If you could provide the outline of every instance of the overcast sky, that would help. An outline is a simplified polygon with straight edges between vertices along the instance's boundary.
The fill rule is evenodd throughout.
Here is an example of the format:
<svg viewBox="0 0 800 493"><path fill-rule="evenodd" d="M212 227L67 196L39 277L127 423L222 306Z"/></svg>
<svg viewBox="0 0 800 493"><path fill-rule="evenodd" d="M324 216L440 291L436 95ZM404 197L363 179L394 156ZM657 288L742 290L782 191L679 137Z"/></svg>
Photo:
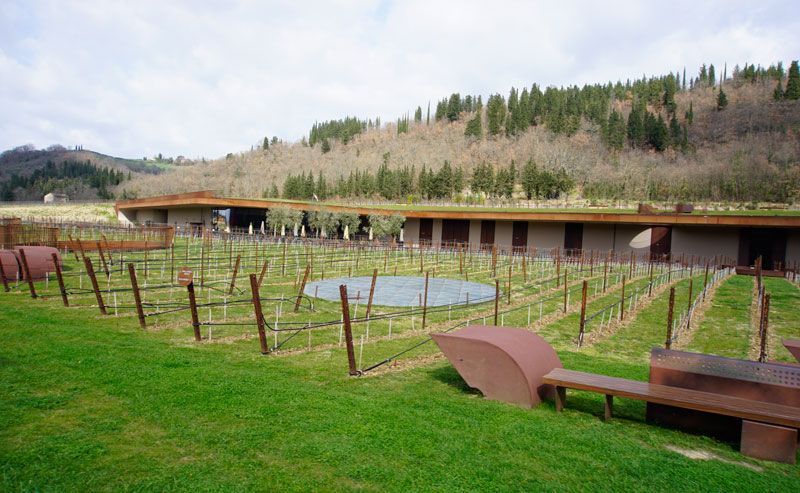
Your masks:
<svg viewBox="0 0 800 493"><path fill-rule="evenodd" d="M571 2L439 1L434 0L310 2L224 1L132 1L90 0L70 1L2 0L0 4L0 150L30 142L40 148L56 142L134 159L157 154L214 157L246 149L267 135L295 141L308 132L312 122L352 115L393 121L396 117L454 92L486 95L537 82L542 86L591 83L664 73L685 67L693 75L701 63L727 64L789 62L800 57L800 1L765 1Z"/></svg>

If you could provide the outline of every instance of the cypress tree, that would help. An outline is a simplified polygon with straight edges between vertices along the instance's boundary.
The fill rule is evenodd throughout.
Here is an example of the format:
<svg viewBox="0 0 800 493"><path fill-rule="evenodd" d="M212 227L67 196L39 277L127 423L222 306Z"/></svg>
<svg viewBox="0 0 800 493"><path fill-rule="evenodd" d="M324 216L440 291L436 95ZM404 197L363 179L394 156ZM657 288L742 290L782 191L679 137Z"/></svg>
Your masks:
<svg viewBox="0 0 800 493"><path fill-rule="evenodd" d="M773 92L773 98L775 101L779 101L783 99L784 97L784 93L783 93L781 81L779 80L777 83L775 88Z"/></svg>
<svg viewBox="0 0 800 493"><path fill-rule="evenodd" d="M800 99L800 69L798 66L798 61L796 60L791 63L788 73L788 79L786 89L784 95L784 99L795 100Z"/></svg>
<svg viewBox="0 0 800 493"><path fill-rule="evenodd" d="M710 86L714 86L716 83L715 69L713 64L710 64L708 70L708 77L707 84Z"/></svg>
<svg viewBox="0 0 800 493"><path fill-rule="evenodd" d="M416 123L420 123L422 119L422 110L420 106L418 106L415 112L414 116L414 120Z"/></svg>
<svg viewBox="0 0 800 493"><path fill-rule="evenodd" d="M473 137L479 140L482 136L481 112L477 111L473 117L467 124L465 131L465 136L469 137Z"/></svg>

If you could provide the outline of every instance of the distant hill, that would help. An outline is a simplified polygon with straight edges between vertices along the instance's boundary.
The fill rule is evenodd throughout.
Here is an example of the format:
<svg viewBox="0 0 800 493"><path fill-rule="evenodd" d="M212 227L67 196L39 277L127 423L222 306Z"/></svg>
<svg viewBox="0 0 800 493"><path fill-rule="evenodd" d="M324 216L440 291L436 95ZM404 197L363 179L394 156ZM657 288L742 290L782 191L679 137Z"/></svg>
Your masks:
<svg viewBox="0 0 800 493"><path fill-rule="evenodd" d="M265 139L256 149L153 177L140 175L117 186L118 194L142 196L206 189L218 190L230 196L257 197L281 195L285 198L352 197L413 201L434 198L459 201L475 201L494 196L501 198L568 198L616 200L761 202L800 203L800 90L796 61L787 75L780 63L767 69L751 65L714 75L714 68L703 66L698 77L675 74L632 81L563 88L512 88L508 97L493 94L487 98L454 94L431 105L421 105L393 123L349 118L314 124L308 137L294 144Z"/></svg>
<svg viewBox="0 0 800 493"><path fill-rule="evenodd" d="M3 152L0 156L0 200L40 200L45 193L56 191L67 193L72 200L83 199L104 199L113 198L113 189L121 183L141 175L154 175L162 173L171 167L170 163L119 158L88 150L71 150L57 145L44 149L36 149L29 145L25 145Z"/></svg>

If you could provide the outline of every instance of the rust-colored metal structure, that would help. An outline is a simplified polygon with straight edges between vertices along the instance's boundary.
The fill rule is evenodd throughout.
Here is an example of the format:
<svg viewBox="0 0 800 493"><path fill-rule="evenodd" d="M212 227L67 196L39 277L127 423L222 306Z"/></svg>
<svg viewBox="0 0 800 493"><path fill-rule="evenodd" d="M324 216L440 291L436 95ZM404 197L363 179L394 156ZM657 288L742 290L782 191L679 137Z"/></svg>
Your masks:
<svg viewBox="0 0 800 493"><path fill-rule="evenodd" d="M794 356L796 360L800 363L800 339L783 339L782 343L787 350Z"/></svg>
<svg viewBox="0 0 800 493"><path fill-rule="evenodd" d="M18 279L23 280L28 280L25 270L21 268L20 249L24 249L30 275L33 280L41 280L45 278L47 274L55 272L55 267L53 261L53 255L55 255L59 262L59 267L61 267L61 257L59 252L56 248L43 246L18 246L11 250L0 250L0 261L3 265L3 271L7 280L10 281Z"/></svg>
<svg viewBox="0 0 800 493"><path fill-rule="evenodd" d="M655 348L651 351L650 383L701 391L756 401L800 408L800 365L756 362L718 356ZM732 441L741 440L742 453L753 452L753 456L794 463L797 446L797 429L773 426L732 417L652 403L647 403L647 420L689 431L701 432ZM783 450L788 452L776 456L762 453L765 448L775 450Z"/></svg>
<svg viewBox="0 0 800 493"><path fill-rule="evenodd" d="M535 407L545 398L551 398L553 394L553 387L542 384L542 377L555 368L564 368L555 351L543 338L531 332L518 328L481 326L469 326L451 333L437 333L430 335L448 359L469 386L480 390L487 399L507 402L528 408Z"/></svg>

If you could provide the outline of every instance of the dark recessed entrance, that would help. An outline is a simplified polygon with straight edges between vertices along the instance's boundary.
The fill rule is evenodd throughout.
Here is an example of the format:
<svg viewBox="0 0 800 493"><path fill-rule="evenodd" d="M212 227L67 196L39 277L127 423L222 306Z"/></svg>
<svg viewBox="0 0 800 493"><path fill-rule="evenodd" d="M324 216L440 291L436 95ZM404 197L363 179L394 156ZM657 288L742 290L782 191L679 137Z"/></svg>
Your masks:
<svg viewBox="0 0 800 493"><path fill-rule="evenodd" d="M513 221L512 238L512 246L515 251L523 251L527 248L528 228L528 222L524 221Z"/></svg>
<svg viewBox="0 0 800 493"><path fill-rule="evenodd" d="M786 230L753 228L754 229L740 229L739 253L738 264L745 266L750 266L754 265L757 258L761 257L763 270L775 270L784 268L787 238Z"/></svg>
<svg viewBox="0 0 800 493"><path fill-rule="evenodd" d="M432 242L433 232L433 220L429 218L420 218L420 228L419 237L420 243L429 244Z"/></svg>
<svg viewBox="0 0 800 493"><path fill-rule="evenodd" d="M493 220L482 220L481 223L481 232L480 243L482 249L491 249L494 244L495 240L495 234L496 222Z"/></svg>
<svg viewBox="0 0 800 493"><path fill-rule="evenodd" d="M469 230L470 224L469 220L460 220L444 219L442 226L442 244L447 245L464 244L469 242Z"/></svg>
<svg viewBox="0 0 800 493"><path fill-rule="evenodd" d="M564 248L568 255L580 253L582 249L583 231L583 223L565 223Z"/></svg>

